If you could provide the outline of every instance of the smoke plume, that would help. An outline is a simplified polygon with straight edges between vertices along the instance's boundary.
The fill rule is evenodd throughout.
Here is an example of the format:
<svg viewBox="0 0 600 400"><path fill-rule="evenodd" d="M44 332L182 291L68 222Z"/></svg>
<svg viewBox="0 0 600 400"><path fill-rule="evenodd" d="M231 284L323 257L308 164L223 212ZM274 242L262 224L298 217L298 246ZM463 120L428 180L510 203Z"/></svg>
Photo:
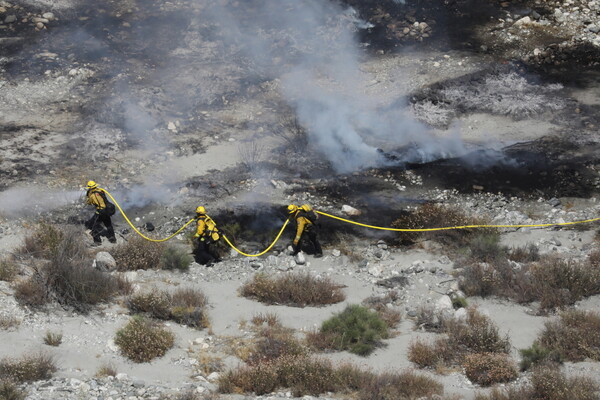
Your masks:
<svg viewBox="0 0 600 400"><path fill-rule="evenodd" d="M85 193L79 190L55 190L44 188L43 191L38 188L26 187L16 187L0 192L0 215L7 217L15 218L38 215L58 208L77 203Z"/></svg>

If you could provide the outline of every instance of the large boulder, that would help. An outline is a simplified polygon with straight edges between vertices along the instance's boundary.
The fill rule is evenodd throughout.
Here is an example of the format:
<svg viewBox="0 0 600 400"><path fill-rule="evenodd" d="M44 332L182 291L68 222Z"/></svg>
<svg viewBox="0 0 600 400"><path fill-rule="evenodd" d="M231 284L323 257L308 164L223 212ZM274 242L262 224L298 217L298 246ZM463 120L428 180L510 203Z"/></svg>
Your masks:
<svg viewBox="0 0 600 400"><path fill-rule="evenodd" d="M112 271L116 269L116 262L112 255L107 252L102 251L97 253L93 265L94 267L102 271Z"/></svg>

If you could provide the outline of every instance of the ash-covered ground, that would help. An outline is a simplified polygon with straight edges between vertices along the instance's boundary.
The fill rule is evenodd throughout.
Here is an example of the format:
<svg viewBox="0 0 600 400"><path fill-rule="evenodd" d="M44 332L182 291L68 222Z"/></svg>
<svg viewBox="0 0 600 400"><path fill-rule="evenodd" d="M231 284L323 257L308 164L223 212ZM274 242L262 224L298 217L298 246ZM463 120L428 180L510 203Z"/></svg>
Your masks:
<svg viewBox="0 0 600 400"><path fill-rule="evenodd" d="M166 237L193 216L195 207L202 204L219 224L239 223L238 244L247 251L262 251L286 217L286 205L308 203L318 210L342 216L342 206L348 205L360 211L357 221L384 227L430 202L497 224L546 224L598 217L600 118L600 0L550 1L312 0L304 2L264 0L117 1L25 0L0 2L0 250L9 258L37 222L78 226L94 212L83 206L82 186L91 178L110 191L143 233ZM300 335L350 304L396 289L400 296L388 305L405 315L398 334L367 358L345 353L324 354L335 361L344 360L379 371L413 368L406 355L410 342L434 334L413 329L412 318L420 306L438 304L441 297L457 293L456 270L462 255L447 250L447 243L430 238L406 243L394 233L362 229L323 217L320 237L326 256L299 264L284 251L292 236L291 228L268 255L253 260L230 254L212 269L193 263L188 273L176 273L149 269L127 274L137 289L194 284L209 296L211 331L199 331L174 323L176 347L156 362L136 365L120 355L113 342L114 333L130 318L122 304L108 304L86 315L57 305L41 311L21 306L14 298L14 284L2 282L0 313L18 317L20 326L1 332L0 357L45 349L59 360L55 378L24 385L31 398L154 398L188 388L204 393L215 391L218 374L205 374L198 366L198 353L204 351L223 358L228 368L242 363L226 349L229 338L252 335L239 324L259 312L274 312ZM269 306L237 296L237 288L258 271L274 275L290 271L308 271L346 285L346 302L316 309ZM579 228L503 229L501 243L512 248L532 243L543 253L581 261L597 248L594 223ZM519 359L518 349L530 346L549 317L538 315L535 304L520 305L506 299L471 297L466 300L488 314L512 340L512 357ZM480 389L457 370L444 375L426 371L444 384L446 394L471 399ZM565 363L566 371L598 377L598 362ZM121 375L116 379L94 379L99 364L111 361ZM47 349L41 338L48 329L63 331L64 344ZM114 217L120 245L136 235L119 215ZM591 295L574 307L598 311L600 297ZM407 277L398 288L380 283L392 277ZM21 279L30 275L31 264L21 262ZM182 247L188 246L186 233L172 240ZM286 390L263 398L290 397ZM255 398L249 393L222 398ZM102 251L114 248L105 241ZM527 372L517 379L527 383Z"/></svg>

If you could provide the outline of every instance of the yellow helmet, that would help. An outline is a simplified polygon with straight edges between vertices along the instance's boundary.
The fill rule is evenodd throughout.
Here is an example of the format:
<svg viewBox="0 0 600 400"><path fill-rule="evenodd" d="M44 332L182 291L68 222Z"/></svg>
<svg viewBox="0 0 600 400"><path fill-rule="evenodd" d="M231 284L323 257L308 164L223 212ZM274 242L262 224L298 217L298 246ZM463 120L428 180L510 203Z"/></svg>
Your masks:
<svg viewBox="0 0 600 400"><path fill-rule="evenodd" d="M90 190L91 189L97 188L98 184L94 181L91 180L87 182L87 184L86 189Z"/></svg>
<svg viewBox="0 0 600 400"><path fill-rule="evenodd" d="M291 204L286 208L288 209L288 213L290 214L295 213L298 209L299 208L295 205Z"/></svg>
<svg viewBox="0 0 600 400"><path fill-rule="evenodd" d="M303 204L300 208L306 212L310 212L312 209L312 207L308 204Z"/></svg>
<svg viewBox="0 0 600 400"><path fill-rule="evenodd" d="M198 206L196 209L196 213L199 214L204 214L206 213L205 209L206 208L202 206Z"/></svg>

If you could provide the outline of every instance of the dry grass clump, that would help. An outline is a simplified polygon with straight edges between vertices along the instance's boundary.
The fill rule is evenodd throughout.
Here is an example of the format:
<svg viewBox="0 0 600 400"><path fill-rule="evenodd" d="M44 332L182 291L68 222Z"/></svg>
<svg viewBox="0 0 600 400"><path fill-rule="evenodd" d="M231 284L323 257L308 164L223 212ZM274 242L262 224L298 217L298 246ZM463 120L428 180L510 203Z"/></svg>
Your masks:
<svg viewBox="0 0 600 400"><path fill-rule="evenodd" d="M126 304L132 313L145 313L154 318L165 320L173 320L177 322L188 326L200 328L206 328L209 323L208 317L206 313L207 298L200 290L189 288L179 288L172 294L167 291L155 289L144 293L138 293L129 297Z"/></svg>
<svg viewBox="0 0 600 400"><path fill-rule="evenodd" d="M165 251L165 247L163 243L152 242L140 237L134 237L127 242L117 246L112 253L117 265L118 271L124 271L144 269L151 269L160 268L163 254Z"/></svg>
<svg viewBox="0 0 600 400"><path fill-rule="evenodd" d="M134 316L125 327L118 331L115 338L115 344L119 347L122 354L133 361L139 363L148 362L158 357L162 357L174 344L174 336L172 332L162 327L156 323L140 316Z"/></svg>
<svg viewBox="0 0 600 400"><path fill-rule="evenodd" d="M130 291L129 283L119 278L93 268L91 260L79 229L70 228L59 231L61 240L52 251L47 262L40 267L35 269L34 273L30 278L15 285L15 296L21 304L33 307L41 306L53 300L63 305L70 306L85 313L95 304L110 301L115 295Z"/></svg>
<svg viewBox="0 0 600 400"><path fill-rule="evenodd" d="M285 327L280 323L276 315L272 314L261 314L253 316L252 321L257 337L245 361L250 365L254 365L275 360L282 357L300 356L304 356L308 354L308 350L294 335L293 330Z"/></svg>
<svg viewBox="0 0 600 400"><path fill-rule="evenodd" d="M547 256L524 265L512 263L506 259L498 259L491 263L471 263L465 266L461 274L460 281L461 289L469 296L485 296L494 295L510 298L520 303L539 301L542 310L564 307L572 304L586 297L600 293L600 262L596 262L593 256L586 262L560 259L554 256Z"/></svg>
<svg viewBox="0 0 600 400"><path fill-rule="evenodd" d="M381 340L389 337L389 329L387 323L375 312L365 307L357 305L348 305L344 311L323 322L319 331L307 334L307 342L314 348L321 350L337 350L341 351L346 350L356 354L365 356L374 351L376 347L381 345Z"/></svg>
<svg viewBox="0 0 600 400"><path fill-rule="evenodd" d="M53 373L57 370L54 360L50 355L43 353L39 353L21 356L20 358L5 358L0 361L0 380L7 380L19 383L29 382L51 378Z"/></svg>
<svg viewBox="0 0 600 400"><path fill-rule="evenodd" d="M507 258L512 261L523 263L535 262L540 259L539 248L534 244L530 243L522 247L517 247L509 250L507 254Z"/></svg>
<svg viewBox="0 0 600 400"><path fill-rule="evenodd" d="M15 382L8 380L0 380L0 399L5 400L25 400L27 393L19 388Z"/></svg>
<svg viewBox="0 0 600 400"><path fill-rule="evenodd" d="M308 395L317 396L322 393L330 392L351 394L352 398L363 400L387 400L423 398L443 394L443 386L432 379L412 372L388 373L377 375L367 371L362 371L353 366L343 365L335 368L329 360L299 356L286 356L275 360L251 366L245 366L226 372L219 380L219 392L224 393L252 393L259 395L270 393L279 389L287 388L291 389L294 396L301 396Z"/></svg>
<svg viewBox="0 0 600 400"><path fill-rule="evenodd" d="M475 397L475 400L566 400L595 400L599 398L597 394L600 389L600 385L594 380L590 378L577 376L573 377L567 377L556 365L548 364L534 368L530 384L524 386L514 387L510 387L503 390L496 388L487 394L478 393Z"/></svg>
<svg viewBox="0 0 600 400"><path fill-rule="evenodd" d="M415 321L415 328L422 329L429 332L442 332L444 328L444 323L445 317L444 313L440 311L436 311L433 307L429 306L421 306L417 309L417 313Z"/></svg>
<svg viewBox="0 0 600 400"><path fill-rule="evenodd" d="M56 347L60 345L62 343L62 339L63 337L62 333L58 333L49 331L47 331L44 337L44 343L47 345Z"/></svg>
<svg viewBox="0 0 600 400"><path fill-rule="evenodd" d="M436 339L433 343L418 340L410 344L408 357L410 361L422 368L431 368L442 369L464 364L467 355L477 353L489 353L508 354L510 347L509 337L501 337L496 326L490 319L473 308L469 308L467 312L467 317L465 321L459 321L451 319L443 320L442 331L447 336Z"/></svg>
<svg viewBox="0 0 600 400"><path fill-rule="evenodd" d="M161 394L158 400L216 400L221 399L219 395L215 393L204 393L200 394L194 390L190 389L184 392L175 394Z"/></svg>
<svg viewBox="0 0 600 400"><path fill-rule="evenodd" d="M401 312L391 306L398 298L398 293L395 291L391 291L383 296L372 296L362 301L362 304L378 313L381 319L387 324L388 328L393 329L401 322L402 316Z"/></svg>
<svg viewBox="0 0 600 400"><path fill-rule="evenodd" d="M35 227L32 234L25 238L23 246L17 249L17 254L33 256L39 258L48 258L52 256L64 239L64 230L54 225L42 222Z"/></svg>
<svg viewBox="0 0 600 400"><path fill-rule="evenodd" d="M97 378L103 378L111 376L114 377L117 375L117 371L115 366L111 363L103 363L98 369L95 374L96 379Z"/></svg>
<svg viewBox="0 0 600 400"><path fill-rule="evenodd" d="M508 382L515 379L518 375L517 369L514 363L507 354L499 353L475 353L471 354L467 354L464 359L463 364L466 376L473 382L483 386L487 386L498 383Z"/></svg>
<svg viewBox="0 0 600 400"><path fill-rule="evenodd" d="M446 207L432 203L427 203L419 206L413 213L404 215L391 223L392 227L397 228L432 228L454 226L474 225L485 224L485 220L470 217L466 215L460 210L453 208ZM405 242L414 242L421 238L425 238L432 239L453 247L461 247L466 244L476 231L467 229L453 230L427 232L399 232L399 240ZM477 230L477 234L495 232L496 230L491 228L483 230L481 229Z"/></svg>
<svg viewBox="0 0 600 400"><path fill-rule="evenodd" d="M282 304L299 307L333 304L343 301L345 296L341 289L341 286L334 283L328 278L320 278L313 276L308 273L291 274L286 274L273 278L261 273L254 275L251 281L245 283L240 289L240 293L242 296L256 299L261 302L269 304Z"/></svg>
<svg viewBox="0 0 600 400"><path fill-rule="evenodd" d="M13 282L18 274L19 269L13 258L4 258L0 260L0 281Z"/></svg>
<svg viewBox="0 0 600 400"><path fill-rule="evenodd" d="M557 352L562 359L576 362L584 360L588 358L596 361L600 361L600 330L600 313L589 311L570 310L560 314L558 320L546 322L544 329L538 339L539 344L545 348Z"/></svg>
<svg viewBox="0 0 600 400"><path fill-rule="evenodd" d="M20 320L13 316L0 316L0 329L3 330L7 330L11 328L19 326L21 322Z"/></svg>
<svg viewBox="0 0 600 400"><path fill-rule="evenodd" d="M192 257L186 249L179 247L172 246L168 246L164 251L160 259L160 269L171 270L187 271L190 265L193 261Z"/></svg>

